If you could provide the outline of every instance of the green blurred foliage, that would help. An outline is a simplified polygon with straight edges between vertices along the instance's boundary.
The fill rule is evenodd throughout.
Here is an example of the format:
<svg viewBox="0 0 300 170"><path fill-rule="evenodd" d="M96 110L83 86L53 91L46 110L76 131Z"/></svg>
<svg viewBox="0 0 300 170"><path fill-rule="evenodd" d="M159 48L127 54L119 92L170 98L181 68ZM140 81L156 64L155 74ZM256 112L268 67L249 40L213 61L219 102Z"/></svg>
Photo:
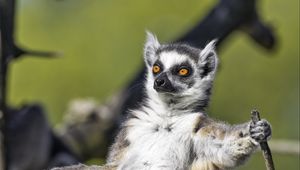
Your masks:
<svg viewBox="0 0 300 170"><path fill-rule="evenodd" d="M63 113L71 99L81 97L93 97L102 101L110 95L124 87L142 66L142 51L146 28L156 33L162 42L172 41L190 29L209 11L216 1L210 1L188 0L184 1L166 0L147 0L141 1L129 0L19 0L18 7L16 38L21 46L30 48L62 52L62 58L52 59L28 58L21 59L15 62L10 69L9 90L9 101L11 105L20 105L24 103L35 102L43 103L47 111L49 119L53 125L61 121ZM225 43L219 54L221 64L216 80L209 112L213 117L233 123L249 121L251 109L256 108L261 111L261 115L269 120L273 126L273 137L299 139L299 1L261 0L259 3L263 19L271 22L278 37L278 45L275 51L269 52L258 46L244 34L236 31ZM299 169L299 161L297 157L281 155L273 155L278 169ZM247 165L239 169L265 169L261 154L256 154Z"/></svg>

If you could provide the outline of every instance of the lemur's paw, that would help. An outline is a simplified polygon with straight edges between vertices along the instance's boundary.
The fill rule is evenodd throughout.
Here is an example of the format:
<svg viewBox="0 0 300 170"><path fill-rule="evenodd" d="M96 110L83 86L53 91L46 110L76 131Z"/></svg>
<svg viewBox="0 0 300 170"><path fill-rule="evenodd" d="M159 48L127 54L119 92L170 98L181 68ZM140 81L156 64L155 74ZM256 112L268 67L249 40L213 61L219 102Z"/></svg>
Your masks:
<svg viewBox="0 0 300 170"><path fill-rule="evenodd" d="M249 137L241 138L237 139L229 142L227 146L224 148L227 148L229 153L233 156L237 158L242 156L244 155L248 155L252 153L255 149L256 147L257 146L252 144L254 143L250 140L248 139L251 137L247 136Z"/></svg>
<svg viewBox="0 0 300 170"><path fill-rule="evenodd" d="M253 146L250 141L246 138L242 139L240 139L236 141L235 140L235 144L236 152L240 154L247 154L253 150Z"/></svg>
<svg viewBox="0 0 300 170"><path fill-rule="evenodd" d="M249 133L250 131L250 137L256 141L256 142L261 143L259 142L264 142L270 139L271 137L271 126L269 122L263 119L255 123L251 122L250 124L250 128Z"/></svg>

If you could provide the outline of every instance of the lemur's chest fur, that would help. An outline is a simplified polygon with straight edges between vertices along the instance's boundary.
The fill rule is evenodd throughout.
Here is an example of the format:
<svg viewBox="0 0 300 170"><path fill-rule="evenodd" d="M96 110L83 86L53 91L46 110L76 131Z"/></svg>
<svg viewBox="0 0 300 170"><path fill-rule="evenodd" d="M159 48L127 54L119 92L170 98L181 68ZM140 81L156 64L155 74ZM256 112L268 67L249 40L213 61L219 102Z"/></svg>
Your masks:
<svg viewBox="0 0 300 170"><path fill-rule="evenodd" d="M119 168L120 169L170 169L187 169L191 163L190 154L194 153L191 149L193 144L192 140L193 132L201 114L195 113L177 116L164 116L154 113L152 113L150 109L148 112L139 111L134 113L136 117L127 121L127 139L130 144Z"/></svg>

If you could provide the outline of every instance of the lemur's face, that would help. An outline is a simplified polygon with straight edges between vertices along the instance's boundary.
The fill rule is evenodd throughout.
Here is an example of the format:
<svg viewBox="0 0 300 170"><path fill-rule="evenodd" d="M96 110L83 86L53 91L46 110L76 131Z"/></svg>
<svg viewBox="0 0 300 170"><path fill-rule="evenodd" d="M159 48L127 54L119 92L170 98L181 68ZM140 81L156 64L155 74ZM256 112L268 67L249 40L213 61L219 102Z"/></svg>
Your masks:
<svg viewBox="0 0 300 170"><path fill-rule="evenodd" d="M153 77L154 81L153 83L153 87L156 91L160 93L164 93L175 94L180 93L190 88L192 88L196 81L199 77L197 65L193 59L191 59L189 55L185 54L181 54L177 51L173 50L172 51L164 50L158 50L156 53L157 60L151 65L151 73Z"/></svg>
<svg viewBox="0 0 300 170"><path fill-rule="evenodd" d="M179 96L193 95L201 92L201 90L205 90L207 88L204 86L211 86L211 82L214 76L216 69L217 63L217 59L214 50L214 42L210 43L202 50L187 45L179 44L173 44L161 45L153 34L148 33L148 38L145 47L144 55L146 64L148 69L148 75L147 88L153 88L156 92L169 95L181 95Z"/></svg>

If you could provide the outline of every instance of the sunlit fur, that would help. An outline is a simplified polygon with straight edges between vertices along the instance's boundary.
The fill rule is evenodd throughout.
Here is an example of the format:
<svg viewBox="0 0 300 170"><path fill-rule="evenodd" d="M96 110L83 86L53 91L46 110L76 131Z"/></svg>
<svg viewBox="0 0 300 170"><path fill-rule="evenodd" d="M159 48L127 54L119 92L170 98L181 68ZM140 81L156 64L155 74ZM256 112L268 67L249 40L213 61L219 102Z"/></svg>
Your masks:
<svg viewBox="0 0 300 170"><path fill-rule="evenodd" d="M125 121L119 134L108 156L108 165L114 169L123 170L158 170L162 169L169 170L175 170L196 169L200 170L215 169L231 169L239 165L245 161L257 147L258 139L253 139L254 136L263 136L262 141L270 136L270 126L264 119L256 126L251 129L253 133L249 135L249 123L232 126L222 122L215 121L209 118L204 111L208 103L213 81L217 67L217 56L215 50L215 41L209 42L203 50L180 44L169 44L161 45L155 36L148 32L144 52L144 58L148 72L146 78L145 89L147 98L142 104L139 109L131 110L129 118ZM155 62L161 62L163 69L160 74L166 74L172 85L177 90L173 92L159 92L154 89L154 81L160 76L152 73L152 68ZM182 78L172 71L173 67L184 63L188 63L192 72L190 76Z"/></svg>

